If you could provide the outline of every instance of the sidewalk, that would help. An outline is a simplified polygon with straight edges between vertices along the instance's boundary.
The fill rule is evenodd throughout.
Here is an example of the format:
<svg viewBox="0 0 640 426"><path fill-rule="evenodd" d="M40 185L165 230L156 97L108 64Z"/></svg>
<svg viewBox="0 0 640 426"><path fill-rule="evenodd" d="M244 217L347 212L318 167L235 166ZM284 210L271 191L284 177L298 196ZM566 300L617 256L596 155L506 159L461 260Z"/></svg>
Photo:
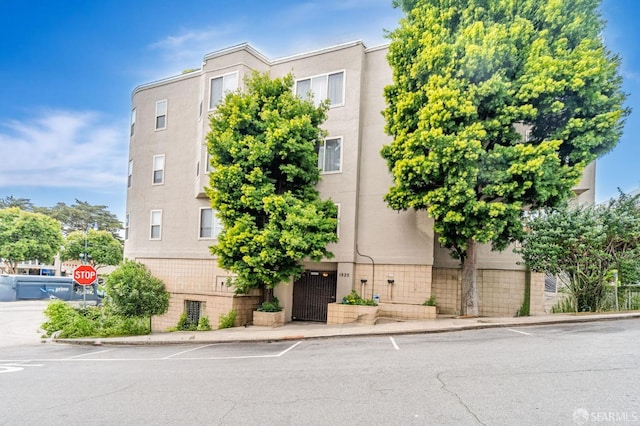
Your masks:
<svg viewBox="0 0 640 426"><path fill-rule="evenodd" d="M149 335L101 338L59 339L50 339L54 342L90 345L158 345L181 344L206 344L240 342L262 342L358 336L393 335L449 332L455 331L502 327L521 327L550 324L560 324L629 319L640 319L640 312L633 312L597 314L553 314L527 317L479 318L465 318L445 317L429 320L415 320L383 323L374 325L351 324L329 325L322 323L298 322L290 322L281 327L274 328L253 326L243 327L235 327L221 330L189 332L172 332L154 333Z"/></svg>

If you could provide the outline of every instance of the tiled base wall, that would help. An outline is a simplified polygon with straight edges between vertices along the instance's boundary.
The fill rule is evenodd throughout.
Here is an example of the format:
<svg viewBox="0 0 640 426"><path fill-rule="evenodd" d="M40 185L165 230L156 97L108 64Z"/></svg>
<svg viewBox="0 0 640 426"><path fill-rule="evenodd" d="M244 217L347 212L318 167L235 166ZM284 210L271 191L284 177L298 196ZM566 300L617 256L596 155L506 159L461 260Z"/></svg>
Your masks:
<svg viewBox="0 0 640 426"><path fill-rule="evenodd" d="M228 276L228 272L217 267L215 260L211 259L173 259L139 258L135 260L145 264L149 268L153 275L163 281L167 290L171 293L169 310L166 314L152 318L152 331L156 332L165 331L171 327L175 327L184 310L186 300L202 302L201 309L201 316L207 316L213 330L218 327L219 316L228 314L234 308L237 314L235 325L240 326L252 323L252 313L259 305L260 296L258 290L248 295L236 296L232 288L224 284Z"/></svg>
<svg viewBox="0 0 640 426"><path fill-rule="evenodd" d="M382 317L404 320L415 319L434 319L437 317L436 306L428 306L405 304L399 304L379 303L380 310L379 315Z"/></svg>
<svg viewBox="0 0 640 426"><path fill-rule="evenodd" d="M524 299L525 277L526 271L504 270L479 270L477 277L479 312L480 316L514 316L521 306ZM440 313L445 314L460 314L460 284L461 270L455 269L433 268L433 290ZM544 274L531 273L530 315L544 314Z"/></svg>
<svg viewBox="0 0 640 426"><path fill-rule="evenodd" d="M201 301L201 306L200 317L207 316L212 329L217 329L220 316L229 314L230 310L235 310L237 315L234 326L242 326L248 324L252 324L253 318L253 312L259 305L259 296L239 296L231 294L224 294L207 296L199 295L180 294L172 293L170 298L169 309L164 315L152 317L152 332L163 332L172 327L176 326L180 317L185 310L185 301Z"/></svg>
<svg viewBox="0 0 640 426"><path fill-rule="evenodd" d="M382 303L422 304L431 296L432 267L428 265L375 265L375 275L371 264L357 264L355 268L354 287L363 298L372 299L374 294L378 294ZM366 276L367 282L363 287L360 280ZM392 285L387 281L393 280Z"/></svg>

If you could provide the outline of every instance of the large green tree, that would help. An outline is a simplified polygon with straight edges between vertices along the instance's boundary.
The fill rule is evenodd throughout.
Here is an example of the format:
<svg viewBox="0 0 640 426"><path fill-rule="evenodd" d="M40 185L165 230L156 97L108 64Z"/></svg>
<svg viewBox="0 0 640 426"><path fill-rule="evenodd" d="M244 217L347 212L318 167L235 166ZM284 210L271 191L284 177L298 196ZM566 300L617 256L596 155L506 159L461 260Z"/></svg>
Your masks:
<svg viewBox="0 0 640 426"><path fill-rule="evenodd" d="M391 32L388 59L393 71L393 84L385 88L386 107L386 131L394 140L381 151L393 176L393 185L384 198L392 209L425 209L434 220L439 239L462 263L461 314L477 315L476 264L478 243L492 243L493 249L502 250L522 233L521 219L524 210L556 205L569 197L585 166L613 148L619 138L626 111L618 70L619 60L606 49L601 38L603 23L598 13L599 0L398 0L394 3L406 12L397 29Z"/></svg>
<svg viewBox="0 0 640 426"><path fill-rule="evenodd" d="M21 198L16 198L11 195L4 197L4 199L0 199L0 209L12 207L17 207L23 210L28 211L33 211L34 207L33 203L29 199Z"/></svg>
<svg viewBox="0 0 640 426"><path fill-rule="evenodd" d="M88 232L80 231L73 231L65 237L64 246L60 253L60 257L62 261L73 260L85 260L85 255L87 256L86 261L95 268L110 265L117 265L123 260L123 248L121 243L109 231L97 231L89 228Z"/></svg>
<svg viewBox="0 0 640 426"><path fill-rule="evenodd" d="M68 205L62 201L51 207L36 207L35 211L51 216L62 223L64 233L68 234L74 231L86 231L89 229L94 229L107 231L112 234L115 238L119 239L119 233L122 229L122 223L118 220L117 216L107 210L107 206L103 205L92 205L87 202L76 199L74 204Z"/></svg>
<svg viewBox="0 0 640 426"><path fill-rule="evenodd" d="M566 275L569 279L568 289L575 311L595 311L599 309L604 293L604 286L611 271L615 270L620 273L620 280L627 284L635 284L639 278L640 268L640 195L632 196L621 194L617 199L611 200L607 205L569 207L565 205L533 216L526 221L528 231L522 243L521 252L526 263L532 270Z"/></svg>
<svg viewBox="0 0 640 426"><path fill-rule="evenodd" d="M43 214L28 212L15 207L0 210L0 259L4 261L10 273L17 274L17 266L20 261L37 260L46 263L53 263L54 258L61 246L62 240L61 226L59 222Z"/></svg>
<svg viewBox="0 0 640 426"><path fill-rule="evenodd" d="M302 261L306 258L317 260L333 256L325 247L336 240L337 209L330 200L322 201L315 187L319 180L317 148L322 141L323 131L318 127L326 118L326 103L316 108L311 101L295 96L292 91L293 79L292 75L272 80L268 75L255 73L245 83L245 91L228 94L212 116L210 122L211 130L207 137L212 169L208 193L211 203L223 225L218 241L211 249L220 266L235 273L234 285L239 293L253 288L270 289L302 272Z"/></svg>

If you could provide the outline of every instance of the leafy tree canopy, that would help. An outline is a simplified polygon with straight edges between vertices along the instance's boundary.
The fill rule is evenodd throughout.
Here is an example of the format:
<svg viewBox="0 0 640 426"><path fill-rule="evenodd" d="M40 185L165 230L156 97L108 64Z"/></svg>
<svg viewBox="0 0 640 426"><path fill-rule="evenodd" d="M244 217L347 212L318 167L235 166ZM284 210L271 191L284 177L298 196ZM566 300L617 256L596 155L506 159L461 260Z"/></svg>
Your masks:
<svg viewBox="0 0 640 426"><path fill-rule="evenodd" d="M565 274L570 280L569 288L576 310L597 310L600 305L607 276L613 270L619 271L621 283L636 284L640 277L640 195L632 196L621 194L618 198L610 201L607 205L570 207L564 206L541 213L532 217L526 222L528 231L524 239L520 251L527 266L536 271L545 271L555 274Z"/></svg>
<svg viewBox="0 0 640 426"><path fill-rule="evenodd" d="M85 253L87 256L86 262L97 268L108 265L117 265L123 260L123 248L121 242L116 239L112 234L106 231L98 231L91 229L87 232L81 231L74 231L67 235L64 241L64 246L60 253L60 257L62 261L73 260L84 260Z"/></svg>
<svg viewBox="0 0 640 426"><path fill-rule="evenodd" d="M394 140L381 151L395 180L384 199L392 209L426 209L434 221L440 241L463 261L462 313L477 314L477 296L475 292L475 244L492 242L494 249L503 249L522 234L521 220L523 209L557 205L569 197L585 166L613 148L619 138L624 118L629 112L623 108L624 96L618 71L619 59L606 50L601 38L603 24L598 12L599 0L552 1L544 0L396 0L394 4L407 12L397 29L391 32L388 59L393 71L393 83L384 90L388 106L384 112L387 132Z"/></svg>
<svg viewBox="0 0 640 426"><path fill-rule="evenodd" d="M168 308L170 295L165 289L164 283L153 275L146 266L133 260L125 259L114 271L107 276L106 285L106 293L116 313L129 317L149 317L153 315L160 315L166 312Z"/></svg>
<svg viewBox="0 0 640 426"><path fill-rule="evenodd" d="M336 241L337 210L333 202L321 200L315 186L319 179L317 150L324 134L319 126L326 118L326 103L316 108L312 102L295 96L292 91L293 79L292 75L272 80L265 74L254 73L245 83L245 91L228 94L211 118L211 130L207 138L213 171L210 175L210 187L207 192L223 226L216 245L210 247L220 266L237 274L234 283L238 292L245 292L252 288L270 288L302 272L301 260L308 258L316 260L333 255L326 249L327 244Z"/></svg>
<svg viewBox="0 0 640 426"><path fill-rule="evenodd" d="M37 207L36 210L40 212L48 215L56 219L62 223L64 233L68 234L74 231L85 231L88 229L96 229L110 232L115 238L119 239L119 232L122 228L122 224L117 218L117 216L107 210L107 206L101 205L92 205L84 201L77 200L73 205L67 205L63 202L59 202L54 207Z"/></svg>
<svg viewBox="0 0 640 426"><path fill-rule="evenodd" d="M16 198L10 195L5 197L4 199L0 199L0 209L8 208L13 207L17 207L22 210L29 211L33 211L34 207L33 203L29 199L21 198Z"/></svg>
<svg viewBox="0 0 640 426"><path fill-rule="evenodd" d="M37 259L42 262L52 263L62 243L61 226L59 222L43 214L28 212L15 207L0 210L0 257L9 268L10 273L16 273L18 262Z"/></svg>

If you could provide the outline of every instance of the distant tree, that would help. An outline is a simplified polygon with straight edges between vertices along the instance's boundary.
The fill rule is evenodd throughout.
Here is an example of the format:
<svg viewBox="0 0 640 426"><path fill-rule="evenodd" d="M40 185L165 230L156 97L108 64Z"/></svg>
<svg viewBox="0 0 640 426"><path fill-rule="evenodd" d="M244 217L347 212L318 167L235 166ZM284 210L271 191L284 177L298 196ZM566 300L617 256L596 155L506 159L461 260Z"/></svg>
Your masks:
<svg viewBox="0 0 640 426"><path fill-rule="evenodd" d="M98 268L109 265L117 265L123 260L123 248L121 242L116 239L112 234L107 231L98 231L91 229L87 232L81 231L74 231L67 235L64 241L63 248L60 253L60 257L62 261L73 260L84 260L85 253L87 256L87 263L91 264L94 268ZM86 254L85 251L85 237L86 239Z"/></svg>
<svg viewBox="0 0 640 426"><path fill-rule="evenodd" d="M25 211L15 207L0 210L0 257L5 263L10 273L16 274L19 261L38 260L45 263L53 263L54 256L58 253L62 243L61 226L59 222L45 215Z"/></svg>
<svg viewBox="0 0 640 426"><path fill-rule="evenodd" d="M65 235L75 231L85 231L88 229L94 229L107 231L113 235L116 239L120 239L119 232L123 229L122 224L115 215L107 210L107 206L103 205L92 205L87 202L76 200L74 204L70 206L61 201L51 208L38 208L39 212L49 215L62 223L63 231Z"/></svg>
<svg viewBox="0 0 640 426"><path fill-rule="evenodd" d="M126 258L116 269L107 276L106 283L106 293L115 312L121 315L129 317L150 317L154 315L161 315L167 311L169 304L169 294L165 289L164 283L159 279L153 276L149 269L143 264Z"/></svg>
<svg viewBox="0 0 640 426"><path fill-rule="evenodd" d="M4 198L5 199L0 199L0 209L15 207L19 208L25 211L33 211L34 207L33 203L29 199L23 198L15 198L11 195Z"/></svg>
<svg viewBox="0 0 640 426"><path fill-rule="evenodd" d="M388 59L393 72L393 84L386 88L386 131L394 140L381 150L393 177L393 184L384 199L392 209L425 209L434 220L439 241L462 261L461 314L478 315L478 296L476 284L477 245L490 242L495 250L502 250L522 235L523 210L557 205L569 197L585 166L613 148L619 139L624 118L629 112L622 107L625 98L618 72L619 60L604 47L601 34L604 26L598 12L599 0L548 1L543 0L394 0L406 13L397 29L391 32ZM526 137L516 130L518 125L527 131Z"/></svg>
<svg viewBox="0 0 640 426"><path fill-rule="evenodd" d="M520 251L527 266L536 271L545 271L554 274L566 274L569 278L568 288L576 311L595 311L599 309L604 293L604 286L611 271L619 271L621 282L626 283L636 283L640 272L640 195L631 197L622 193L618 198L611 201L606 205L570 207L566 206L544 212L529 219L526 223L528 231L523 240Z"/></svg>
<svg viewBox="0 0 640 426"><path fill-rule="evenodd" d="M295 96L292 89L293 79L292 75L272 80L268 75L255 73L245 84L245 92L229 94L212 115L210 122L211 130L207 137L209 151L212 157L209 194L212 206L223 225L217 244L210 249L216 255L220 266L235 273L236 277L233 283L239 293L253 288L270 289L302 272L302 261L307 258L317 261L333 255L326 249L328 244L336 241L337 209L333 202L321 200L315 186L320 179L317 150L322 141L323 131L318 127L326 118L326 103L317 108L312 101Z"/></svg>

